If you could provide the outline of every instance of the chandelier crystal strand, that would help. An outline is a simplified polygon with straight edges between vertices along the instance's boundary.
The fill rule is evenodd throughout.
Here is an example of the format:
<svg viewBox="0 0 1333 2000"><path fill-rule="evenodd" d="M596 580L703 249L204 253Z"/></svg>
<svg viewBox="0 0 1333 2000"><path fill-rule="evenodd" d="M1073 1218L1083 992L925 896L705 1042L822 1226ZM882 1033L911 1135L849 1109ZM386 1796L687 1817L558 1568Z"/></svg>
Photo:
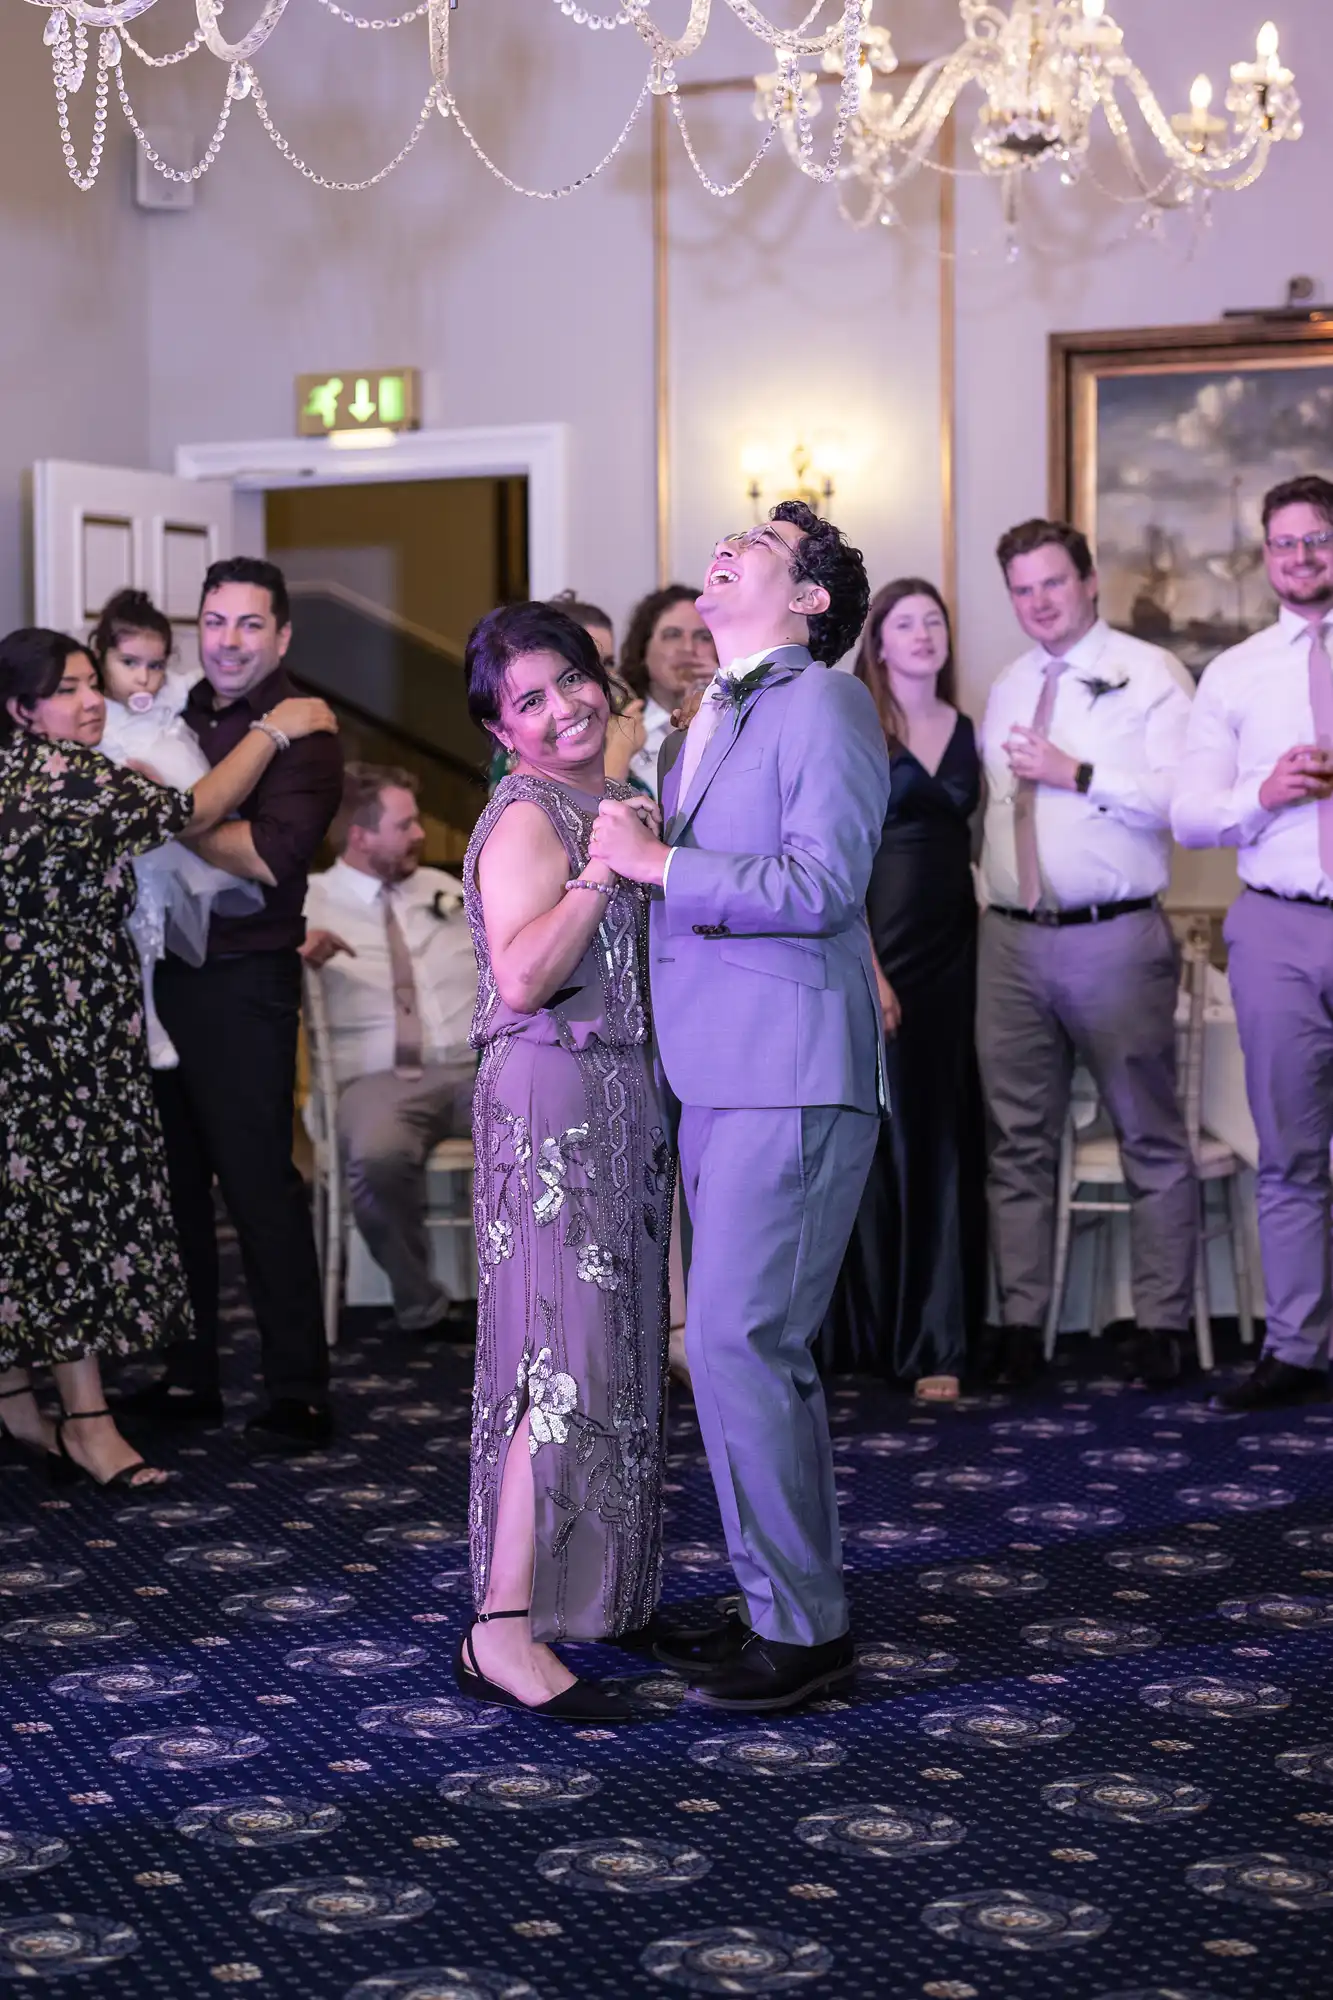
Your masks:
<svg viewBox="0 0 1333 2000"><path fill-rule="evenodd" d="M263 128L280 153L308 181L326 190L345 193L362 192L383 182L412 152L428 126L437 98L437 89L433 83L428 92L420 114L406 142L386 165L372 175L358 181L346 181L324 177L313 169L298 155L273 122L257 77L247 69L248 91Z"/></svg>
<svg viewBox="0 0 1333 2000"><path fill-rule="evenodd" d="M119 30L121 41L149 68L162 68L174 65L186 60L205 44L202 31L197 31L187 44L177 51L161 56L154 56L148 53L126 29Z"/></svg>
<svg viewBox="0 0 1333 2000"><path fill-rule="evenodd" d="M451 118L480 163L509 190L526 198L542 201L560 200L582 188L600 175L622 149L652 92L654 72L649 72L628 119L610 149L595 166L576 179L553 189L534 189L516 182L488 155L464 120L455 101L447 92L438 103L443 116Z"/></svg>
<svg viewBox="0 0 1333 2000"><path fill-rule="evenodd" d="M729 198L746 185L767 155L778 130L777 119L771 120L758 149L749 164L735 180L724 184L715 182L704 167L696 152L679 98L678 89L673 75L668 93L668 100L690 164L706 191L717 198Z"/></svg>
<svg viewBox="0 0 1333 2000"><path fill-rule="evenodd" d="M576 25L595 30L612 30L631 23L633 17L630 11L623 8L612 16L592 14L577 4L575 0L554 0L554 4L564 16L573 20Z"/></svg>
<svg viewBox="0 0 1333 2000"><path fill-rule="evenodd" d="M157 153L135 113L123 76L123 66L118 66L116 74L117 90L122 110L140 148L155 171L166 180L186 184L200 180L214 163L223 140L234 104L243 93L235 88L238 72L234 70L229 76L221 112L212 136L199 162L191 169L173 169Z"/></svg>
<svg viewBox="0 0 1333 2000"><path fill-rule="evenodd" d="M421 4L395 17L383 18L365 18L356 16L336 4L336 0L316 0L318 4L343 22L359 30L378 31L395 29L425 18L429 11L429 0L423 0Z"/></svg>

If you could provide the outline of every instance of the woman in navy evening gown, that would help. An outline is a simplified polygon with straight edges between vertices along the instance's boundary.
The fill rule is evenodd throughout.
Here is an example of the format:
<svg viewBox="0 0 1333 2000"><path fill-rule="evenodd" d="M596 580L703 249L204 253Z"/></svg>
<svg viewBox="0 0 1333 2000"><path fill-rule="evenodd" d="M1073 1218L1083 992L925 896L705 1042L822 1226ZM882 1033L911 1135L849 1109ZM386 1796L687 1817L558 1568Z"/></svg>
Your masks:
<svg viewBox="0 0 1333 2000"><path fill-rule="evenodd" d="M825 1368L868 1370L913 1383L921 1400L953 1400L969 1353L980 1335L985 1303L984 1129L974 1041L977 913L971 866L971 824L980 800L981 774L972 723L957 710L951 629L944 601L930 583L910 577L884 586L872 604L856 668L876 700L891 756L892 792L866 902L886 1030L892 1119L887 1122L822 1336Z"/></svg>

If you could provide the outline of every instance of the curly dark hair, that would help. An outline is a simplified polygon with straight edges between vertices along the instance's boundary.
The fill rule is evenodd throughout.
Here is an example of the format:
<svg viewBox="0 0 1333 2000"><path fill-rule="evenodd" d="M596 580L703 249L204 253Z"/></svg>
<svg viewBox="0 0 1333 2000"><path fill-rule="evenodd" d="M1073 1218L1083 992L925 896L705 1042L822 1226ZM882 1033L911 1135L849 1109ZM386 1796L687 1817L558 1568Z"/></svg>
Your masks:
<svg viewBox="0 0 1333 2000"><path fill-rule="evenodd" d="M810 581L828 591L830 602L828 610L809 619L809 645L812 656L832 667L855 643L866 618L871 594L863 556L834 524L820 517L803 501L788 500L771 508L769 520L787 522L798 528L804 538L793 555L791 572L794 582Z"/></svg>
<svg viewBox="0 0 1333 2000"><path fill-rule="evenodd" d="M692 605L700 594L699 588L672 583L650 593L640 600L631 614L619 659L619 676L637 698L647 698L649 691L647 649L659 619L677 604L687 602Z"/></svg>

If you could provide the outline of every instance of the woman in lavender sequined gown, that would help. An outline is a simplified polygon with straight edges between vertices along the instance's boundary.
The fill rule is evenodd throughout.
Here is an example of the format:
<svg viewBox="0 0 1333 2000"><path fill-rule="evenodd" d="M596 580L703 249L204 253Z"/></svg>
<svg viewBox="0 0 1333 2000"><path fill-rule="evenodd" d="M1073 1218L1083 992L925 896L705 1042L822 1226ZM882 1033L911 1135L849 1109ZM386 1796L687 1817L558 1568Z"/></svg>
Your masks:
<svg viewBox="0 0 1333 2000"><path fill-rule="evenodd" d="M470 1522L476 1621L460 1643L455 1672L465 1694L570 1721L631 1721L634 1711L617 1695L576 1679L546 1641L607 1639L645 1625L658 1598L667 1329L667 1257L674 1168L648 1018L645 893L588 858L588 839L601 798L633 795L604 777L603 754L609 710L607 675L587 634L557 609L535 604L504 607L478 625L466 649L469 709L516 758L476 827L465 862L466 901L480 970L473 1043L482 1051L474 1105L479 1300Z"/></svg>

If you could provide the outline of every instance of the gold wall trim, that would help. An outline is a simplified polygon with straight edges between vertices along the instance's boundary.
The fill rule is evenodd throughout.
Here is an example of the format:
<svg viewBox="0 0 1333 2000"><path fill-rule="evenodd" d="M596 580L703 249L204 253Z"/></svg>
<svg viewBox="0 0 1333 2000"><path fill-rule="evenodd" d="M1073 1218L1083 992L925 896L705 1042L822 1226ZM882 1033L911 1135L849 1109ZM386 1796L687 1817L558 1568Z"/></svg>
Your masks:
<svg viewBox="0 0 1333 2000"><path fill-rule="evenodd" d="M671 509L673 493L671 420L672 390L670 363L670 109L666 97L654 97L652 105L651 162L656 569L659 587L669 582ZM956 521L957 227L954 124L951 117L941 132L939 151L938 260L939 267L938 346L942 585L946 600L957 615L958 558ZM754 78L748 76L680 84L677 93L681 98L754 91ZM907 79L915 72L906 67L896 74Z"/></svg>

